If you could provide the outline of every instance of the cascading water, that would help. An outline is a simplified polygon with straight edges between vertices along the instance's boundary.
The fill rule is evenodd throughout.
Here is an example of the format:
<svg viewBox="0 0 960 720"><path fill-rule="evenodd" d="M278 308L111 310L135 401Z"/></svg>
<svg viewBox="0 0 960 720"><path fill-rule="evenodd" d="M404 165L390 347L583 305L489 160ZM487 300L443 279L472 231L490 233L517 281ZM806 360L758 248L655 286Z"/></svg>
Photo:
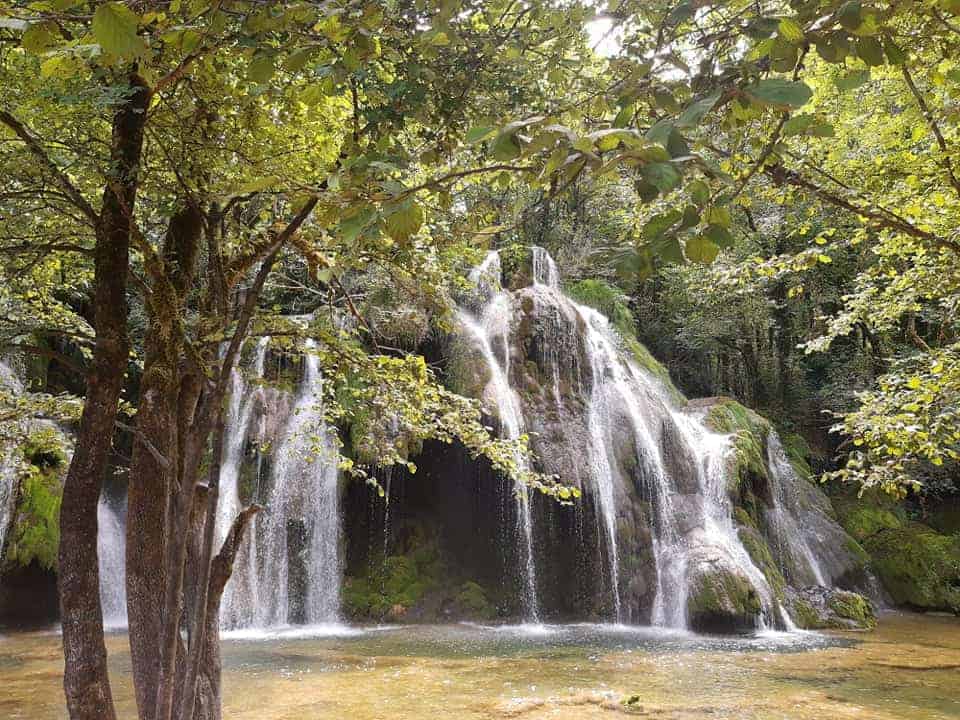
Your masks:
<svg viewBox="0 0 960 720"><path fill-rule="evenodd" d="M470 275L470 279L478 289L482 302L478 317L463 308L458 314L461 325L472 337L479 348L491 378L484 391L484 400L496 407L502 436L513 441L523 434L524 423L519 398L510 384L511 357L510 342L510 321L513 315L511 294L500 289L501 266L499 253L493 252ZM533 537L533 522L528 489L524 484L517 484L514 489L518 530L522 560L523 608L525 619L536 624L541 620L537 588L536 560Z"/></svg>
<svg viewBox="0 0 960 720"><path fill-rule="evenodd" d="M231 377L230 396L226 419L224 455L220 474L220 491L217 514L215 547L220 547L241 507L240 486L240 471L245 455L245 446L255 418L262 421L263 394L260 382L263 378L269 338L263 337L257 341L251 375L252 381L248 382L240 369L234 368ZM221 613L221 625L229 628L250 626L254 623L256 608L255 602L258 598L258 553L255 543L260 519L254 515L234 563L234 570L224 591ZM259 481L261 457L257 455L257 477ZM257 432L256 439L260 440L263 432ZM257 427L262 431L262 422Z"/></svg>
<svg viewBox="0 0 960 720"><path fill-rule="evenodd" d="M592 500L610 588L610 603L617 622L635 618L635 607L625 608L621 588L630 581L624 577L620 520L636 491L649 502L650 546L655 576L651 615L654 625L687 629L690 586L716 566L749 584L760 600L760 625L770 621L790 626L766 578L745 549L733 520L727 480L731 444L728 437L708 430L705 418L683 410L664 382L639 365L604 315L566 297L560 289L556 264L545 250L535 247L531 249L532 285L511 294L491 285L490 278L501 278L499 255L494 251L470 274L484 300L475 314L462 309L460 319L490 372L483 398L497 406L504 436L514 437L523 431L524 411L543 414L545 407L526 408L519 389L520 378L510 371L510 347L526 346L552 386L544 389L567 422L582 422L586 435L583 460L574 460L572 469ZM551 431L550 420L541 418L540 427L567 438L553 449L564 452L576 430ZM666 459L664 445L668 439L676 445L687 470L679 473L676 459ZM523 326L527 339L510 336ZM521 525L530 521L519 511ZM583 401L569 402L578 393Z"/></svg>
<svg viewBox="0 0 960 720"><path fill-rule="evenodd" d="M14 504L16 498L18 475L20 471L20 461L16 448L0 445L0 553L4 551L7 531L13 516ZM22 384L10 366L0 360L0 394L8 397L12 403L23 391Z"/></svg>
<svg viewBox="0 0 960 720"><path fill-rule="evenodd" d="M773 548L782 572L797 584L826 586L831 583L810 543L812 530L801 526L797 519L800 501L796 493L792 492L801 482L785 453L777 433L771 433L768 442L767 452L773 501L773 505L766 516L775 540Z"/></svg>
<svg viewBox="0 0 960 720"><path fill-rule="evenodd" d="M113 502L104 491L98 503L97 514L98 528L97 547L101 604L104 623L107 628L125 627L127 623L125 586L125 499ZM17 446L0 447L0 552L4 549L8 527L13 517L19 479L23 472L23 462ZM0 360L0 394L6 396L3 400L13 402L27 391L20 379L9 365ZM19 421L20 427L16 434L25 434L36 431L53 432L69 455L70 442L61 428L50 420L31 418Z"/></svg>
<svg viewBox="0 0 960 720"><path fill-rule="evenodd" d="M341 575L339 498L338 493L338 452L323 415L322 378L312 342L306 340L303 373L293 408L288 414L278 410L258 382L263 376L269 339L258 342L252 373L256 387L246 382L240 372L234 377L226 438L225 460L221 478L222 499L218 512L218 527L221 540L241 506L240 477L248 440L264 441L266 420L278 421L270 415L286 414L285 426L273 450L273 462L268 491L254 490L254 499L266 507L253 521L224 599L222 623L227 628L282 626L301 621L313 625L339 621ZM256 468L259 486L261 467Z"/></svg>
<svg viewBox="0 0 960 720"><path fill-rule="evenodd" d="M98 528L97 549L98 557L101 604L104 625L108 628L126 628L127 620L125 581L125 499L118 502L110 499L104 492L99 501L97 510Z"/></svg>

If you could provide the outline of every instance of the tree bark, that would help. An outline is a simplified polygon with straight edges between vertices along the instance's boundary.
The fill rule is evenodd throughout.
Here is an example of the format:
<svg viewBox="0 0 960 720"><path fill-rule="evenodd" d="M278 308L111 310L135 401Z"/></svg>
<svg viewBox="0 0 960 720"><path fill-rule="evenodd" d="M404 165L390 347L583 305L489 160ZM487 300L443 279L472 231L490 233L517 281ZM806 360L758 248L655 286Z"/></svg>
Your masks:
<svg viewBox="0 0 960 720"><path fill-rule="evenodd" d="M144 370L137 416L137 433L133 448L128 495L126 577L129 635L136 700L140 717L149 720L155 716L161 661L160 639L162 634L166 586L166 554L172 533L169 525L174 514L169 504L175 495L178 476L183 472L182 436L178 430L185 405L192 411L196 393L182 368L183 343L178 328L184 295L191 286L202 227L202 218L196 209L187 207L171 218L165 238L162 267L155 269L148 306L149 322L145 342ZM161 457L149 448L157 448Z"/></svg>
<svg viewBox="0 0 960 720"><path fill-rule="evenodd" d="M96 234L94 294L94 320L96 339L75 450L65 481L60 515L59 588L65 661L64 686L70 717L74 720L112 720L116 717L109 680L100 598L97 546L97 507L112 445L113 432L127 364L128 347L126 294L131 230L131 212L135 205L149 92L138 78L133 78L131 92L113 119L111 162L114 175L106 188Z"/></svg>
<svg viewBox="0 0 960 720"><path fill-rule="evenodd" d="M196 579L191 616L193 620L189 651L181 693L178 717L182 720L193 720L196 706L198 677L205 652L208 627L206 620L209 603L209 593L213 554L214 536L219 495L219 480L221 471L225 429L224 413L221 406L215 421L212 460L209 469L202 537L196 571Z"/></svg>

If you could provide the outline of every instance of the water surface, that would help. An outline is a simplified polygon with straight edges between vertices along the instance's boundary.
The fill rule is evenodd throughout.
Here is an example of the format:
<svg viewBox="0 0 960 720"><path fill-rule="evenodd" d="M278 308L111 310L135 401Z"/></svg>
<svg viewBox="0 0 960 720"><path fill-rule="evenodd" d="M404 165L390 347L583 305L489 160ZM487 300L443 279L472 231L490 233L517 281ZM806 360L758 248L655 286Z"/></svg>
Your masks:
<svg viewBox="0 0 960 720"><path fill-rule="evenodd" d="M653 629L591 624L499 627L470 624L439 626L352 628L331 625L228 636L224 641L225 718L244 720L350 720L448 718L467 720L507 717L535 720L621 717L774 719L857 718L935 720L960 717L960 618L888 615L873 633L797 634L772 633L750 638L714 638ZM60 639L54 632L5 634L0 641L0 717L27 720L57 720L67 717L62 705ZM134 717L126 636L115 634L108 638L119 717ZM624 708L623 699L637 695L633 708Z"/></svg>

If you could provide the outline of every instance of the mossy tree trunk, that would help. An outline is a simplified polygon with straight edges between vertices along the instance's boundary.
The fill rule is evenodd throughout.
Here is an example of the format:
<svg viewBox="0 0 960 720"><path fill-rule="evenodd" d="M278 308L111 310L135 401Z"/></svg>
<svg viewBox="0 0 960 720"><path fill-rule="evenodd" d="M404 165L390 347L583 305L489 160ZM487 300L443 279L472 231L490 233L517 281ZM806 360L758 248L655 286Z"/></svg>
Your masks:
<svg viewBox="0 0 960 720"><path fill-rule="evenodd" d="M134 78L127 98L114 116L111 155L114 175L107 184L97 224L95 255L94 323L96 338L92 363L87 380L85 404L77 435L76 447L65 481L60 515L59 586L65 660L64 685L68 709L72 720L113 720L115 714L107 667L107 655L104 641L97 552L97 506L108 464L129 349L127 330L127 281L133 210L135 205L149 93L138 78Z"/></svg>

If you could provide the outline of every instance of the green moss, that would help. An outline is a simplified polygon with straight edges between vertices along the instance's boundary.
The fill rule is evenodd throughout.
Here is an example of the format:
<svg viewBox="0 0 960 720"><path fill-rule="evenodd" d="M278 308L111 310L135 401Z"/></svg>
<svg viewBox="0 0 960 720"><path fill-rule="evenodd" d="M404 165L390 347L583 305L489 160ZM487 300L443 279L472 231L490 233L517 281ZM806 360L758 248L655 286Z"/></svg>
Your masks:
<svg viewBox="0 0 960 720"><path fill-rule="evenodd" d="M732 399L723 398L710 407L707 417L708 423L715 431L733 435L736 465L736 471L731 479L740 486L751 475L757 478L768 479L768 471L766 457L766 438L771 429L769 422L757 414Z"/></svg>
<svg viewBox="0 0 960 720"><path fill-rule="evenodd" d="M51 429L45 429L32 433L20 447L25 463L25 468L21 477L15 519L5 557L8 562L25 566L35 561L44 568L52 570L56 568L60 536L59 519L62 496L62 476L66 469L67 459L60 434Z"/></svg>
<svg viewBox="0 0 960 720"><path fill-rule="evenodd" d="M838 591L828 600L828 608L839 617L855 622L859 628L870 629L876 627L876 618L872 607L868 600L857 593Z"/></svg>
<svg viewBox="0 0 960 720"><path fill-rule="evenodd" d="M483 619L493 619L496 615L496 609L490 601L484 588L474 581L468 581L462 584L455 600L460 609L471 616Z"/></svg>
<svg viewBox="0 0 960 720"><path fill-rule="evenodd" d="M441 585L444 573L436 540L424 542L406 554L389 556L381 561L374 560L365 575L347 579L343 588L342 599L345 611L355 619L382 619L390 615L401 615L421 601L427 592Z"/></svg>
<svg viewBox="0 0 960 720"><path fill-rule="evenodd" d="M739 525L747 527L756 527L756 523L747 510L740 506L736 506L733 511L733 515L734 519Z"/></svg>
<svg viewBox="0 0 960 720"><path fill-rule="evenodd" d="M895 529L902 526L900 519L892 512L886 509L863 505L851 510L842 517L842 524L845 530L856 540L862 542L882 531L888 529Z"/></svg>
<svg viewBox="0 0 960 720"><path fill-rule="evenodd" d="M688 597L687 609L692 628L700 630L709 630L721 628L725 626L750 626L753 620L761 611L761 601L755 590L745 578L725 570L718 569L707 574L701 575L695 582Z"/></svg>
<svg viewBox="0 0 960 720"><path fill-rule="evenodd" d="M756 566L762 571L778 600L782 602L786 586L785 580L766 542L757 530L751 527L741 527L738 533L741 542Z"/></svg>
<svg viewBox="0 0 960 720"><path fill-rule="evenodd" d="M803 599L795 599L792 604L792 610L791 615L796 625L802 629L810 630L822 628L822 623L820 615L812 605Z"/></svg>
<svg viewBox="0 0 960 720"><path fill-rule="evenodd" d="M602 280L594 279L586 279L569 285L565 288L567 295L582 304L595 309L605 315L609 320L612 326L625 338L636 338L635 320L628 306L626 297L620 289Z"/></svg>
<svg viewBox="0 0 960 720"><path fill-rule="evenodd" d="M814 476L809 462L812 452L809 445L803 436L796 433L781 433L781 440L786 456L799 476L809 480Z"/></svg>
<svg viewBox="0 0 960 720"><path fill-rule="evenodd" d="M565 289L566 294L577 302L592 308L605 315L623 341L625 349L629 351L637 365L664 383L675 400L680 404L684 404L686 400L673 384L668 371L637 338L635 319L627 303L627 299L620 289L602 280L588 279L567 285Z"/></svg>
<svg viewBox="0 0 960 720"><path fill-rule="evenodd" d="M873 559L873 566L894 601L900 604L928 610L947 610L960 613L960 535L947 536L919 523L907 523L899 527L883 529L865 540L864 546Z"/></svg>

